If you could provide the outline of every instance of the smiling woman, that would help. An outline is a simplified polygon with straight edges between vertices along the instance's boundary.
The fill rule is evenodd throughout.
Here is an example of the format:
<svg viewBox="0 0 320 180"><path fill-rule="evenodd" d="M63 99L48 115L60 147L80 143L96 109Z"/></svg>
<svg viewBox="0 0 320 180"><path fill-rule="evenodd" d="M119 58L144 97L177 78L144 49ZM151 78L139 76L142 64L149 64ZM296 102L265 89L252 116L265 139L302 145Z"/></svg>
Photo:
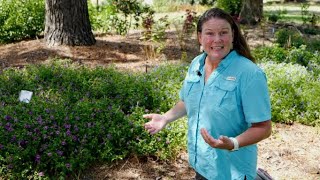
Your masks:
<svg viewBox="0 0 320 180"><path fill-rule="evenodd" d="M271 135L271 107L266 78L264 72L256 65L245 40L238 26L232 17L224 11L218 8L212 8L205 12L200 18L197 25L198 42L202 45L204 52L193 59L190 66L180 92L180 99L175 106L164 114L147 114L142 117L146 118L151 120L145 124L145 129L151 134L156 134L168 124L186 115L188 116L188 144L189 164L196 172L196 180L215 179L233 179L242 180L246 179L250 180L256 178L257 160L257 143Z"/></svg>

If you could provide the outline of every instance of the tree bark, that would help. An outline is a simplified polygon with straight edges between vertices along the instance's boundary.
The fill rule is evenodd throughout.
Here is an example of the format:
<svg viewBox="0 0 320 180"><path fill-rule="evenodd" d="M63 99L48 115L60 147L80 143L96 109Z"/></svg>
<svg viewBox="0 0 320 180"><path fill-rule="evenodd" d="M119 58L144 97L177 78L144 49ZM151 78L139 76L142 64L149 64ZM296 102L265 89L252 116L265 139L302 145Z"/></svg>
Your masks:
<svg viewBox="0 0 320 180"><path fill-rule="evenodd" d="M92 32L89 17L88 9L87 0L46 0L46 12L45 25L44 38L46 42L49 46L64 45L78 46L85 45L93 45L96 41Z"/></svg>
<svg viewBox="0 0 320 180"><path fill-rule="evenodd" d="M263 17L263 0L244 0L240 14L240 23L243 24L247 24L254 25L260 22Z"/></svg>

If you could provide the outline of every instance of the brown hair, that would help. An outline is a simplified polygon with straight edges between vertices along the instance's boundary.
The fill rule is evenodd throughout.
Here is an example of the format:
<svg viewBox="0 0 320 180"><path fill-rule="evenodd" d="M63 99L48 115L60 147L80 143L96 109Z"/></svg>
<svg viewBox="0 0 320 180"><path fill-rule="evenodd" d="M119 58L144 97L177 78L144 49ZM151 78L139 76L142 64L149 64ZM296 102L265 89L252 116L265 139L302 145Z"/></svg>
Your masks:
<svg viewBox="0 0 320 180"><path fill-rule="evenodd" d="M213 8L208 10L199 18L197 25L197 32L200 33L202 32L202 27L204 23L213 18L217 18L226 20L230 25L234 33L233 45L233 49L239 53L241 55L249 59L253 62L255 62L254 58L251 54L249 47L244 37L241 32L240 28L231 15L221 9L217 8Z"/></svg>

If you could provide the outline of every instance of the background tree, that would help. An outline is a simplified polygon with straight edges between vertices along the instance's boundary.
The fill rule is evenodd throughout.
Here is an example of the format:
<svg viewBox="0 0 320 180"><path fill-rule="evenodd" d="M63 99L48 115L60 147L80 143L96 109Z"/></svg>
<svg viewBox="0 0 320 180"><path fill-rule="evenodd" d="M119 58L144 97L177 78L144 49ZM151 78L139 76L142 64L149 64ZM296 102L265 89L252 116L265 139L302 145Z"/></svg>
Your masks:
<svg viewBox="0 0 320 180"><path fill-rule="evenodd" d="M45 21L45 26L44 37L47 44L51 46L60 45L80 45L93 45L96 41L92 32L90 23L89 18L87 0L46 0L45 3L46 14Z"/></svg>
<svg viewBox="0 0 320 180"><path fill-rule="evenodd" d="M263 0L243 0L240 15L240 23L243 24L247 24L254 25L260 22L263 17Z"/></svg>

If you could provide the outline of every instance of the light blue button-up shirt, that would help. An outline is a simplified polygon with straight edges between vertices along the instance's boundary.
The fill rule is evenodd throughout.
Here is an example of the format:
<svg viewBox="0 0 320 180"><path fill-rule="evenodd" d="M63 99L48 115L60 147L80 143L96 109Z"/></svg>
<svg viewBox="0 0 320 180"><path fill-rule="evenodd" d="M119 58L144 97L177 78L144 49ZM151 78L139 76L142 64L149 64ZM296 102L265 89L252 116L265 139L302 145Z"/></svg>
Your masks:
<svg viewBox="0 0 320 180"><path fill-rule="evenodd" d="M204 68L206 53L199 55L192 61L180 92L180 98L185 103L188 119L188 143L189 163L196 171L208 179L227 180L239 179L243 180L245 175L249 179L254 179L256 175L257 157L257 145L253 145L242 147L237 151L231 151L213 148L205 142L200 133L201 128L206 128L212 137L217 138L221 135L231 137L235 137L247 130L253 123L265 121L271 119L271 109L266 77L264 72L255 64L235 51L231 51L220 63L216 70L213 71L205 84L204 79L205 75Z"/></svg>

